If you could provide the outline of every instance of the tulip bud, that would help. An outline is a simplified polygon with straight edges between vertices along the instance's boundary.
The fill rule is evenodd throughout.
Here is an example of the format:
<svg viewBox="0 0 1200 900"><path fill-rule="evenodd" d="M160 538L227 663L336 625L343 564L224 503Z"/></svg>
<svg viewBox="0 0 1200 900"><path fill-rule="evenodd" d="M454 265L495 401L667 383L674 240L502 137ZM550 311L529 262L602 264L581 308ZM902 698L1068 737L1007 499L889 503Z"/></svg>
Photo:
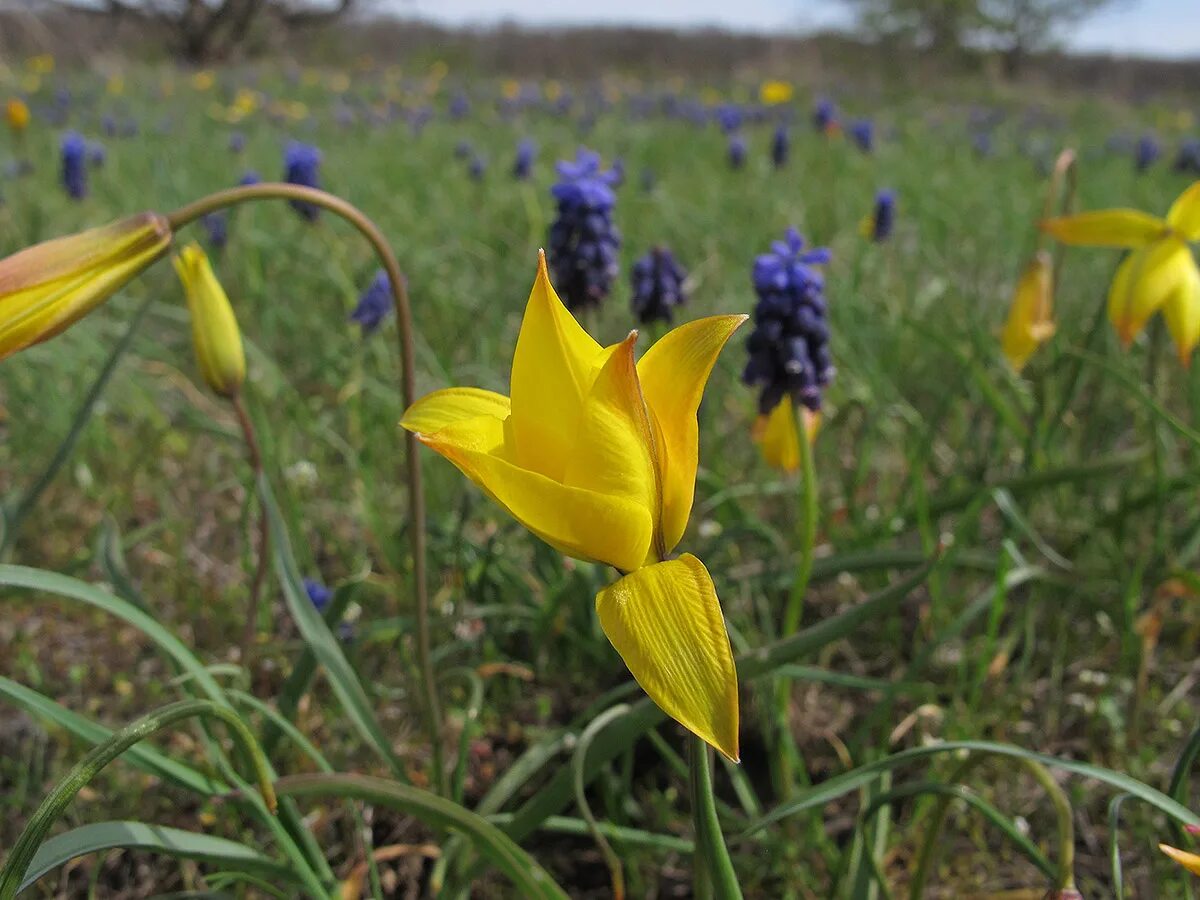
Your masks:
<svg viewBox="0 0 1200 900"><path fill-rule="evenodd" d="M237 321L227 296L214 274L206 256L198 244L192 243L181 250L174 263L184 287L192 323L193 340L197 361L202 375L210 387L220 396L231 397L236 395L245 379L246 367L244 352Z"/></svg>
<svg viewBox="0 0 1200 900"><path fill-rule="evenodd" d="M17 134L24 132L30 121L30 110L24 101L18 98L10 98L6 105L6 118L10 130Z"/></svg>
<svg viewBox="0 0 1200 900"><path fill-rule="evenodd" d="M1043 251L1039 251L1031 260L1019 279L1001 339L1002 352L1015 370L1020 371L1037 348L1054 334L1055 326L1052 320L1052 278L1050 257Z"/></svg>
<svg viewBox="0 0 1200 900"><path fill-rule="evenodd" d="M0 261L0 359L57 335L98 306L163 255L170 245L172 234L169 223L157 213L142 213L109 225L38 244Z"/></svg>

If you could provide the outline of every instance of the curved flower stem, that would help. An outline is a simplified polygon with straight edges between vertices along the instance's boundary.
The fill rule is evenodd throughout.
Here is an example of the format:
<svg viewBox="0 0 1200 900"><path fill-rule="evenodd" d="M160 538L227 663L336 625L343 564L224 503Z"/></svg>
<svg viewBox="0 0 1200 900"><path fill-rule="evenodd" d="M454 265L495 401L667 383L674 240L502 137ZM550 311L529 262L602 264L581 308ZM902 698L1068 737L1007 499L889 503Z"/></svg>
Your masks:
<svg viewBox="0 0 1200 900"><path fill-rule="evenodd" d="M707 744L700 738L688 735L690 789L695 835L695 851L693 869L696 897L712 896L716 900L742 900L742 892L725 843L716 811L712 787L711 752Z"/></svg>
<svg viewBox="0 0 1200 900"><path fill-rule="evenodd" d="M245 622L242 644L242 663L248 665L253 650L259 616L262 590L268 566L270 533L269 520L264 510L259 510L259 535L256 565ZM231 398L231 404L236 414L245 439L250 465L256 482L263 474L262 455L254 426L239 392Z"/></svg>
<svg viewBox="0 0 1200 900"><path fill-rule="evenodd" d="M300 200L325 209L351 223L372 246L389 280L397 320L401 371L401 395L406 408L415 401L415 367L412 317L405 279L385 237L377 226L352 204L324 191L286 183L260 183L220 191L180 208L166 217L174 230L216 210L255 200L270 199ZM440 705L432 666L429 627L429 604L426 570L426 537L424 496L416 436L406 430L404 434L406 475L411 515L410 533L417 623L417 657L424 694L424 703L430 737L435 787L444 794L445 781Z"/></svg>

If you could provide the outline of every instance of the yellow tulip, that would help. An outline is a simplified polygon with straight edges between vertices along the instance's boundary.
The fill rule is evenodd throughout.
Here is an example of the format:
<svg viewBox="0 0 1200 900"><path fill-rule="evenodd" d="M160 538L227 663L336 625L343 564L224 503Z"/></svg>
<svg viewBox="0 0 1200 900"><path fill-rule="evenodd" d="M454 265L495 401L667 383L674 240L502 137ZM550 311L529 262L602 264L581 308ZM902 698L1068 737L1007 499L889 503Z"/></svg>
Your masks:
<svg viewBox="0 0 1200 900"><path fill-rule="evenodd" d="M171 228L164 218L154 213L143 213L100 228L37 244L0 261L0 359L59 334L87 314L167 252L171 239Z"/></svg>
<svg viewBox="0 0 1200 900"><path fill-rule="evenodd" d="M1169 857L1195 875L1200 876L1200 855L1185 851L1160 843L1158 848Z"/></svg>
<svg viewBox="0 0 1200 900"><path fill-rule="evenodd" d="M18 98L12 98L7 101L6 108L6 119L10 130L17 134L24 132L30 121L31 116L29 108L24 101Z"/></svg>
<svg viewBox="0 0 1200 900"><path fill-rule="evenodd" d="M635 333L608 348L598 345L567 311L550 284L543 253L525 312L512 362L511 397L473 388L450 388L427 395L407 410L400 424L456 466L526 528L567 556L610 564L624 576L596 596L600 625L640 685L663 711L731 759L738 759L738 700L736 671L715 587L703 564L692 555L666 559L683 535L691 511L698 458L697 410L706 381L725 342L747 317L735 314L701 319L673 329L634 363Z"/></svg>
<svg viewBox="0 0 1200 900"><path fill-rule="evenodd" d="M192 324L193 343L197 360L202 376L215 393L226 397L235 397L244 381L246 372L244 351L237 321L225 291L217 280L206 256L198 244L193 243L183 248L173 262L184 288Z"/></svg>
<svg viewBox="0 0 1200 900"><path fill-rule="evenodd" d="M1050 255L1041 250L1029 263L1019 279L1001 339L1002 351L1015 371L1020 371L1037 348L1055 334L1055 326L1052 320L1052 276Z"/></svg>
<svg viewBox="0 0 1200 900"><path fill-rule="evenodd" d="M1041 223L1041 229L1061 242L1077 245L1127 248L1132 251L1120 264L1111 284L1108 299L1108 316L1121 342L1127 346L1141 331L1152 315L1161 311L1182 363L1188 366L1193 350L1200 341L1200 269L1188 244L1200 240L1200 181L1196 181L1177 198L1164 219L1133 209L1111 209L1049 219Z"/></svg>
<svg viewBox="0 0 1200 900"><path fill-rule="evenodd" d="M797 471L801 464L799 437L795 410L790 398L785 397L768 415L759 416L755 424L752 437L760 446L764 458L768 464L789 473ZM820 426L820 414L801 406L798 413L803 419L807 438L810 443L814 441Z"/></svg>

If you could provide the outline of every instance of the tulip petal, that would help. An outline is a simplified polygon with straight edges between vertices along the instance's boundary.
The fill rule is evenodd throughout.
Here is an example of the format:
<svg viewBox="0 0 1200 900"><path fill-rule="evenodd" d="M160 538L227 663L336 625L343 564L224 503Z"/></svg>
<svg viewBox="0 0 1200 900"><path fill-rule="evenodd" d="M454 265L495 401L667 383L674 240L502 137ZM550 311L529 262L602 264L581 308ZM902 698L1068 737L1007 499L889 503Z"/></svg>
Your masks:
<svg viewBox="0 0 1200 900"><path fill-rule="evenodd" d="M733 761L738 761L738 699L737 676L726 628L713 582L701 561L689 554L637 570L597 594L596 607L602 628L640 686L663 711Z"/></svg>
<svg viewBox="0 0 1200 900"><path fill-rule="evenodd" d="M700 319L675 328L654 344L636 366L646 404L662 434L658 456L662 489L662 532L666 553L678 544L686 528L692 506L698 459L698 433L697 412L706 383L718 356L728 339L748 317L744 315L726 315Z"/></svg>
<svg viewBox="0 0 1200 900"><path fill-rule="evenodd" d="M461 471L526 528L563 553L576 558L606 563L627 571L642 565L652 540L653 518L643 506L620 497L607 496L582 488L565 486L543 475L518 466L511 457L505 441L505 421L486 415L449 424L431 434L419 433L420 440L456 465Z"/></svg>
<svg viewBox="0 0 1200 900"><path fill-rule="evenodd" d="M1181 865L1190 872L1200 877L1200 855L1195 854L1188 852L1160 843L1158 848L1166 855Z"/></svg>
<svg viewBox="0 0 1200 900"><path fill-rule="evenodd" d="M662 491L656 459L655 437L652 431L634 362L635 331L622 343L610 349L585 402L578 435L571 450L563 480L564 485L626 500L644 508L657 526L661 519ZM646 547L646 555L638 564L660 560L666 553L656 528L655 540Z"/></svg>
<svg viewBox="0 0 1200 900"><path fill-rule="evenodd" d="M1108 302L1109 319L1122 343L1127 346L1141 331L1150 317L1160 309L1166 301L1188 276L1188 268L1195 265L1188 247L1176 238L1167 238L1133 252L1119 265L1110 288Z"/></svg>
<svg viewBox="0 0 1200 900"><path fill-rule="evenodd" d="M421 434L432 434L447 426L463 420L486 416L504 420L510 415L510 403L508 398L500 394L476 388L449 388L433 392L418 400L406 410L399 424L407 430Z"/></svg>
<svg viewBox="0 0 1200 900"><path fill-rule="evenodd" d="M1167 328L1175 344L1181 362L1186 368L1190 363L1192 352L1200 341L1200 271L1193 262L1187 267L1185 277L1163 304L1162 311Z"/></svg>
<svg viewBox="0 0 1200 900"><path fill-rule="evenodd" d="M1191 242L1200 241L1200 181L1195 181L1191 186L1181 193L1171 206L1166 219L1168 224L1185 240Z"/></svg>
<svg viewBox="0 0 1200 900"><path fill-rule="evenodd" d="M797 471L801 464L799 439L796 423L796 412L790 399L785 397L770 413L757 419L752 436L760 445L763 456L768 464L789 473ZM798 412L804 421L808 439L811 443L815 438L820 425L820 415L802 406Z"/></svg>
<svg viewBox="0 0 1200 900"><path fill-rule="evenodd" d="M584 401L590 389L601 348L583 329L561 302L550 283L544 255L539 253L538 272L525 311L514 355L511 377L512 432L516 457L523 467L540 472L555 480L561 480L567 463L578 439L578 425Z"/></svg>
<svg viewBox="0 0 1200 900"><path fill-rule="evenodd" d="M1088 212L1043 220L1039 225L1042 231L1061 242L1074 245L1132 248L1143 246L1163 236L1168 227L1162 219L1134 209L1110 209Z"/></svg>
<svg viewBox="0 0 1200 900"><path fill-rule="evenodd" d="M1051 319L1051 303L1052 281L1049 255L1043 252L1036 255L1021 275L1014 293L1012 304L1001 338L1001 349L1013 369L1019 372L1039 345L1053 335L1055 329Z"/></svg>

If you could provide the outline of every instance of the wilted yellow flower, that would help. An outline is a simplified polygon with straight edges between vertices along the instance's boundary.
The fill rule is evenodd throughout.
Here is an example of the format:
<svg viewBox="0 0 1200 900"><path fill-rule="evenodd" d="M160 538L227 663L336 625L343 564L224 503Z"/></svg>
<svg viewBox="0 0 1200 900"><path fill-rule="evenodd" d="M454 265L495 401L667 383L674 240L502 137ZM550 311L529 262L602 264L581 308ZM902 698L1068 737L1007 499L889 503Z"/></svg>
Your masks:
<svg viewBox="0 0 1200 900"><path fill-rule="evenodd" d="M793 98L794 93L793 86L788 82L776 80L768 80L760 86L760 102L769 105L775 105L787 103Z"/></svg>
<svg viewBox="0 0 1200 900"><path fill-rule="evenodd" d="M1002 351L1014 369L1019 372L1039 346L1053 336L1055 328L1052 318L1052 268L1049 254L1040 250L1025 268L1017 284L1008 316L1001 338Z"/></svg>
<svg viewBox="0 0 1200 900"><path fill-rule="evenodd" d="M114 74L108 80L106 86L107 93L113 96L120 96L124 94L125 88L125 82L123 76L119 74Z"/></svg>
<svg viewBox="0 0 1200 900"><path fill-rule="evenodd" d="M184 287L192 325L193 343L198 364L202 375L213 391L222 396L231 397L237 394L245 379L246 367L244 352L237 321L227 296L214 274L208 259L198 244L193 243L185 246L173 262Z"/></svg>
<svg viewBox="0 0 1200 900"><path fill-rule="evenodd" d="M1200 241L1200 181L1196 181L1176 199L1164 219L1134 209L1111 209L1049 219L1040 224L1044 231L1062 242L1077 245L1128 248L1132 250L1118 267L1109 290L1108 314L1121 342L1127 346L1141 331L1151 316L1161 310L1183 365L1188 365L1192 351L1200 340L1200 272L1188 242Z"/></svg>
<svg viewBox="0 0 1200 900"><path fill-rule="evenodd" d="M502 95L506 100L513 101L517 99L520 95L521 87L520 82L514 79L506 79L502 84L501 90Z"/></svg>
<svg viewBox="0 0 1200 900"><path fill-rule="evenodd" d="M194 89L198 91L207 91L211 89L215 83L215 74L210 70L202 70L192 74L191 83Z"/></svg>
<svg viewBox="0 0 1200 900"><path fill-rule="evenodd" d="M171 240L171 228L163 217L154 213L143 213L100 228L38 244L0 261L0 359L59 334L88 313L165 254Z"/></svg>
<svg viewBox="0 0 1200 900"><path fill-rule="evenodd" d="M760 415L756 421L751 437L759 444L764 458L768 464L789 473L797 471L801 464L799 437L797 425L797 414L803 418L807 438L811 444L815 439L821 423L821 415L802 406L796 411L790 398L786 397L767 415Z"/></svg>
<svg viewBox="0 0 1200 900"><path fill-rule="evenodd" d="M344 93L349 90L351 83L351 79L349 74L340 71L334 73L329 76L329 86L331 90L336 93Z"/></svg>
<svg viewBox="0 0 1200 900"><path fill-rule="evenodd" d="M670 331L634 363L635 331L623 342L602 349L577 323L551 288L543 254L514 352L510 397L474 388L452 388L434 392L411 406L400 424L456 466L525 527L567 556L610 564L624 576L595 597L600 625L645 692L670 716L733 760L738 757L738 703L736 671L715 587L703 564L692 555L666 559L681 539L691 511L698 458L697 410L705 384L722 346L747 317L736 315L700 319Z"/></svg>
<svg viewBox="0 0 1200 900"><path fill-rule="evenodd" d="M19 98L12 98L7 101L5 112L8 126L13 132L19 134L24 132L30 121L31 115L27 104Z"/></svg>

